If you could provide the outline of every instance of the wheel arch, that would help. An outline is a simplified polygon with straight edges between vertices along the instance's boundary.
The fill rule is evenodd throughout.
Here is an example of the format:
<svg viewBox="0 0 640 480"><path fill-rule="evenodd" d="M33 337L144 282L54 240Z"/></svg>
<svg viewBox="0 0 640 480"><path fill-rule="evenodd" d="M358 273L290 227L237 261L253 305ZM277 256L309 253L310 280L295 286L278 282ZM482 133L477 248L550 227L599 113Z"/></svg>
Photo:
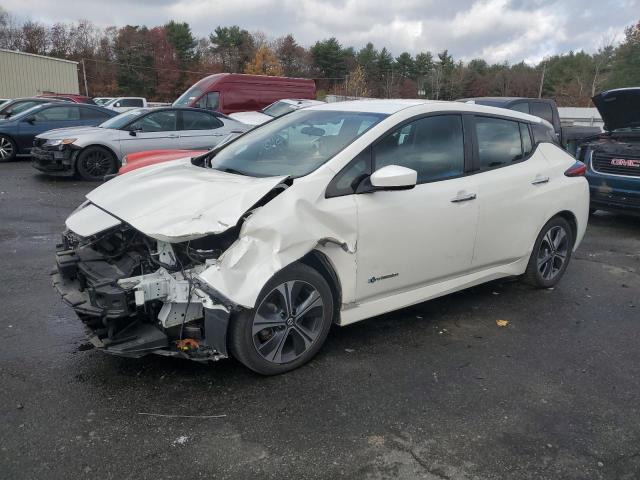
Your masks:
<svg viewBox="0 0 640 480"><path fill-rule="evenodd" d="M82 147L77 150L73 156L73 170L77 175L77 160L81 153L85 151L89 148L96 147L102 148L110 152L114 157L116 161L118 169L121 165L121 161L119 157L115 151L110 147L106 145L98 143L92 143Z"/></svg>
<svg viewBox="0 0 640 480"><path fill-rule="evenodd" d="M577 219L574 213L568 210L563 210L548 218L547 222L553 218L558 217L564 218L569 224L571 228L571 232L573 237L574 245L577 240L578 230L578 226Z"/></svg>
<svg viewBox="0 0 640 480"><path fill-rule="evenodd" d="M340 280L335 268L326 254L318 250L312 250L301 258L299 262L317 270L327 282L331 290L334 301L334 308L333 323L339 323L339 318L342 302L342 288Z"/></svg>

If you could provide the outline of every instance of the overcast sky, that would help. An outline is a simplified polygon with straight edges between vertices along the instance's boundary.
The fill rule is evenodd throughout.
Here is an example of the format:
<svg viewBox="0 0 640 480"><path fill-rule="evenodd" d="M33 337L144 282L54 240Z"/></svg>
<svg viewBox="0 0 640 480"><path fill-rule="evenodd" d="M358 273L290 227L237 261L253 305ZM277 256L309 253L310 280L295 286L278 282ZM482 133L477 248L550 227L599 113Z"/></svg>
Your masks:
<svg viewBox="0 0 640 480"><path fill-rule="evenodd" d="M309 46L316 40L335 36L344 45L359 48L371 40L378 49L386 45L395 56L405 50L414 53L427 50L436 52L446 48L458 59L468 60L480 57L492 62L537 62L547 55L582 49L593 52L607 39L622 40L624 27L640 20L640 0L322 0L55 0L2 0L2 6L20 20L29 19L45 22L68 21L86 18L101 26L126 24L154 26L163 24L171 19L188 22L197 36L206 36L218 25L238 25L250 31L260 30L273 38L291 32L302 45Z"/></svg>

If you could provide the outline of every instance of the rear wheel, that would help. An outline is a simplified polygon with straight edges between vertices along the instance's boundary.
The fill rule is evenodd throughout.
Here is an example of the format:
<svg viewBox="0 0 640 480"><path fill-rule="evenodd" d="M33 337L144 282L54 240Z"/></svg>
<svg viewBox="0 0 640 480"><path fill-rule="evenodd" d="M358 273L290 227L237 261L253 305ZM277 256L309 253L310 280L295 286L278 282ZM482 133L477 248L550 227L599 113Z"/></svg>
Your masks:
<svg viewBox="0 0 640 480"><path fill-rule="evenodd" d="M102 147L96 146L84 149L78 156L76 166L76 170L82 179L92 181L102 181L106 175L116 173L117 169L117 162L115 156L108 150Z"/></svg>
<svg viewBox="0 0 640 480"><path fill-rule="evenodd" d="M0 162L6 162L11 161L15 159L17 154L17 147L14 141L10 138L0 134Z"/></svg>
<svg viewBox="0 0 640 480"><path fill-rule="evenodd" d="M331 290L325 279L315 270L303 264L293 264L275 275L265 286L261 292L256 303L256 308L245 311L233 318L230 331L230 348L233 355L248 368L265 375L275 375L295 369L310 360L319 351L327 336L333 319L333 300Z"/></svg>
<svg viewBox="0 0 640 480"><path fill-rule="evenodd" d="M548 288L557 284L562 277L570 261L574 240L572 230L567 220L561 217L553 217L542 229L536 241L523 279L528 283L539 288Z"/></svg>

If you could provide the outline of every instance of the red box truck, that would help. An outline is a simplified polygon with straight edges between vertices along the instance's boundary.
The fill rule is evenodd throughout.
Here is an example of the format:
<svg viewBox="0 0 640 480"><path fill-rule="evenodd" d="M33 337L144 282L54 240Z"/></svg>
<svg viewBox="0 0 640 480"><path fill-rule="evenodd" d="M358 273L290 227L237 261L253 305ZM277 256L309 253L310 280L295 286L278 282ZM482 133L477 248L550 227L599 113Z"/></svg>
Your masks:
<svg viewBox="0 0 640 480"><path fill-rule="evenodd" d="M218 111L225 114L247 111L258 111L275 101L287 98L306 99L316 99L316 93L315 81L309 79L269 76L224 73L207 76L196 83L178 98L172 105L176 106L204 108Z"/></svg>

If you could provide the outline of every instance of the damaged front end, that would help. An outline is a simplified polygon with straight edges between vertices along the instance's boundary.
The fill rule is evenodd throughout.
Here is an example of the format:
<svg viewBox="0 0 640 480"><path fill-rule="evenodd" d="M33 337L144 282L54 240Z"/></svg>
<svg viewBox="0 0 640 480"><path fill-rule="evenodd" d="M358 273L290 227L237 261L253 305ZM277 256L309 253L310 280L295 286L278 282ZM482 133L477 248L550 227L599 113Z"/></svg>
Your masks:
<svg viewBox="0 0 640 480"><path fill-rule="evenodd" d="M115 355L130 357L139 357L151 353L169 356L176 356L198 361L216 360L227 357L226 334L230 308L212 299L211 292L205 293L196 279L197 275L217 262L217 258L237 237L237 228L232 228L222 233L180 243L170 243L154 239L145 235L126 224L121 223L102 232L84 238L69 230L63 236L56 253L57 268L52 272L53 283L65 302L74 309L87 328L90 340L95 346Z"/></svg>

